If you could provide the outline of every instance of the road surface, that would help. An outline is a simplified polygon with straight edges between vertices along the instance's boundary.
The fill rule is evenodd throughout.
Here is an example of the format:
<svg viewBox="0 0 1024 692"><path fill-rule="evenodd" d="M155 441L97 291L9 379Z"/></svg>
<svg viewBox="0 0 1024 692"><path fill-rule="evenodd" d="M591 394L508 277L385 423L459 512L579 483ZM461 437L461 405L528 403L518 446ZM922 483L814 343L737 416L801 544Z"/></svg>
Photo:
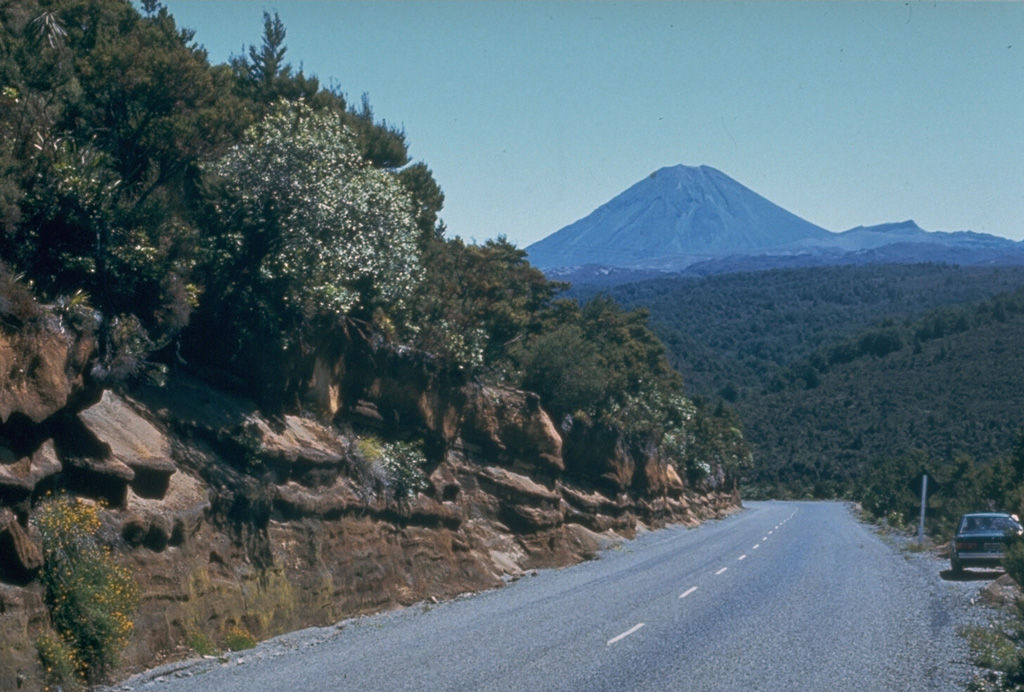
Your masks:
<svg viewBox="0 0 1024 692"><path fill-rule="evenodd" d="M424 605L288 635L249 651L162 669L131 679L115 689L170 692L275 690L281 692L470 690L507 691L701 691L960 692L971 674L964 642L956 635L953 609L963 607L965 590L978 585L942 581L936 561L924 569L856 519L845 504L830 502L749 502L741 513L691 529L676 527L650 533L604 553L600 559L561 570L546 570L501 589L436 605Z"/></svg>

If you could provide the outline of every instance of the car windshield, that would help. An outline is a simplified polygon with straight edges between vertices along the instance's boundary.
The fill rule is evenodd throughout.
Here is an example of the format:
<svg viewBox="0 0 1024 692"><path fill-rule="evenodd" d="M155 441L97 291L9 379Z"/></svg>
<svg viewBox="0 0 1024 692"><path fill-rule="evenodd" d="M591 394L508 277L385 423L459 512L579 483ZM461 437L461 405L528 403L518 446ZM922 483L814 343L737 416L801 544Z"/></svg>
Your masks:
<svg viewBox="0 0 1024 692"><path fill-rule="evenodd" d="M961 530L963 533L982 532L991 532L1018 533L1023 529L1017 521L1009 517L965 517Z"/></svg>

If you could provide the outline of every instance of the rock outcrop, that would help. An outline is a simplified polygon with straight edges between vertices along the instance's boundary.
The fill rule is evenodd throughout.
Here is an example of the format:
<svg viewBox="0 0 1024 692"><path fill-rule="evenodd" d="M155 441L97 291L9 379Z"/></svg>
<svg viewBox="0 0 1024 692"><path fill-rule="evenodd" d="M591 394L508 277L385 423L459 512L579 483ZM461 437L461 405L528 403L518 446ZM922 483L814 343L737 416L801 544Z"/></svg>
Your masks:
<svg viewBox="0 0 1024 692"><path fill-rule="evenodd" d="M229 627L240 625L259 638L305 626L329 624L344 617L498 586L530 569L566 565L592 557L608 542L632 536L641 524L694 523L735 510L739 499L729 487L688 488L649 445L577 423L556 426L534 394L485 386L440 366L427 354L369 343L343 352L341 361L319 360L308 386L315 415L265 415L248 399L216 389L185 372L172 372L167 386L138 388L128 395L86 393L76 344L63 351L56 336L39 342L48 355L33 371L40 377L0 383L0 629L0 690L39 690L41 683L33 641L47 626L44 595L36 577L44 559L30 517L47 491L63 488L76 496L102 501L103 537L134 574L142 593L133 639L122 657L126 669L149 666L165 657L185 655L184 642L199 632L218 642ZM357 439L368 434L424 441L426 486L412 497L380 493L360 471Z"/></svg>

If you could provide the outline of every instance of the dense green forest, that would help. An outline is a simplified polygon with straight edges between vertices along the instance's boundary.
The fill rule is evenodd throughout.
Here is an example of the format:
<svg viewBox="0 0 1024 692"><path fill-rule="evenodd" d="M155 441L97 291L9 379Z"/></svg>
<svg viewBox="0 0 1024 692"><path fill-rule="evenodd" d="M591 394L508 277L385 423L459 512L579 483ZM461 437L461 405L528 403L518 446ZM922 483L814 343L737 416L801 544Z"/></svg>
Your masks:
<svg viewBox="0 0 1024 692"><path fill-rule="evenodd" d="M930 264L910 265L880 265L822 267L717 275L701 278L660 279L610 288L574 287L570 294L584 300L602 290L624 307L649 309L651 325L668 348L670 362L684 375L689 393L734 401L741 392L769 388L783 369L829 344L855 335L887 319L903 322L939 308L969 304L1024 285L1024 267L985 268Z"/></svg>
<svg viewBox="0 0 1024 692"><path fill-rule="evenodd" d="M410 161L405 133L374 114L367 97L353 104L338 87L327 87L287 62L286 29L276 15L264 14L264 35L227 64L211 65L206 53L156 0L143 0L140 8L118 0L26 0L0 4L0 283L8 289L0 301L1 326L13 330L40 318L18 296L28 290L55 311L96 336L99 355L89 375L104 387L129 388L141 381L158 381L178 366L217 372L269 409L302 409L308 354L341 342L348 333L427 350L447 365L487 382L535 389L557 421L567 417L664 442L663 450L693 479L705 465L693 451L730 448L737 464L747 458L729 412L685 400L681 381L641 312L627 312L607 300L581 306L559 296L565 287L549 281L503 238L476 245L445 237L442 190L426 163Z"/></svg>
<svg viewBox="0 0 1024 692"><path fill-rule="evenodd" d="M914 496L907 488L927 471L935 478L936 506L977 503L994 506L1017 503L1000 490L982 490L993 467L1007 483L1006 465L1024 464L1019 442L1024 422L1024 349L1024 271L1020 268L974 268L939 265L884 265L861 267L814 268L647 282L617 287L608 292L625 306L649 308L652 327L667 345L670 361L683 373L689 394L735 407L757 460L744 482L747 496L850 497L863 500L883 513L894 508L879 501L878 485L896 485L904 513L910 515ZM958 474L976 484L970 492L948 479ZM594 292L578 286L572 292L584 299ZM895 467L911 477L896 479Z"/></svg>

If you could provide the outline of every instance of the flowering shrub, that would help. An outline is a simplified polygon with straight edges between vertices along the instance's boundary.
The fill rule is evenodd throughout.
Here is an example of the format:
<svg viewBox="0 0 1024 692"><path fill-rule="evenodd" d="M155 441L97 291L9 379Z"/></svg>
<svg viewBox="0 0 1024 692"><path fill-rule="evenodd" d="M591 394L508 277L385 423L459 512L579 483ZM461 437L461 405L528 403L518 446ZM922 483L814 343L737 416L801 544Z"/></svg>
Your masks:
<svg viewBox="0 0 1024 692"><path fill-rule="evenodd" d="M400 303L416 283L418 273L417 233L411 200L395 176L374 167L360 157L354 134L331 112L317 112L300 102L280 102L259 122L248 129L244 139L211 168L224 179L231 201L221 209L231 229L221 240L228 255L256 263L258 281L278 294L275 298L289 310L321 315L345 315L358 306L370 311L378 305L390 306ZM235 219L249 219L250 228L234 223Z"/></svg>
<svg viewBox="0 0 1024 692"><path fill-rule="evenodd" d="M68 692L79 689L83 681L79 675L80 664L74 652L64 639L59 636L47 634L38 637L36 641L36 649L43 667L46 689L60 689Z"/></svg>
<svg viewBox="0 0 1024 692"><path fill-rule="evenodd" d="M113 563L108 548L99 544L95 536L100 526L97 506L61 496L46 501L33 518L42 535L44 565L41 576L53 625L61 643L72 651L78 677L88 682L96 682L114 665L133 629L131 617L138 601L137 588L128 570ZM58 650L52 641L38 647L44 666L59 658L51 653Z"/></svg>

